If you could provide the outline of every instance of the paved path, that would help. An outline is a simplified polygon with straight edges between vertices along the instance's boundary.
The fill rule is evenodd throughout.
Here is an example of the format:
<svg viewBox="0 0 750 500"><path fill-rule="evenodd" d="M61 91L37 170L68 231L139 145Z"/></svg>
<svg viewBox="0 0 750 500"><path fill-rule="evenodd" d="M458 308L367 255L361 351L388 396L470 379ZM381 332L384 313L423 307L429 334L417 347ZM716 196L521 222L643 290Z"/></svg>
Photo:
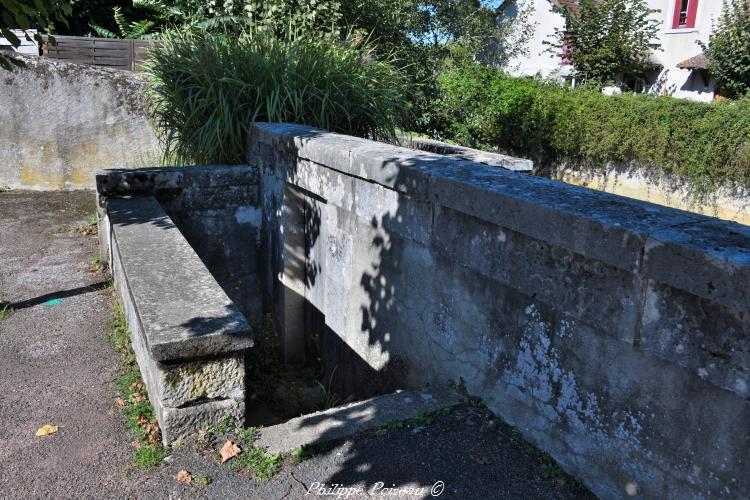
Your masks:
<svg viewBox="0 0 750 500"><path fill-rule="evenodd" d="M94 209L94 195L90 192L52 193L0 192L0 299L14 303L15 312L0 323L0 497L99 498L144 492L149 485L148 476L141 471L127 478L123 472L130 462L132 438L119 415L110 415L115 392L114 384L119 368L119 356L109 345L105 337L110 308L110 292L101 289L106 276L87 270L97 252L96 238L75 232L77 227L87 224ZM57 434L43 438L35 436L35 430L47 423L61 426Z"/></svg>
<svg viewBox="0 0 750 500"><path fill-rule="evenodd" d="M113 407L120 357L106 341L106 325L110 312L111 291L101 288L106 276L87 270L97 251L95 235L82 235L74 229L86 224L94 210L93 192L56 193L0 192L0 299L14 303L16 311L0 323L0 498L247 498L251 499L304 498L311 483L340 484L369 490L380 480L387 486L428 488L442 480L446 488L440 498L556 498L565 499L589 496L564 480L545 477L543 465L535 451L505 427L492 425L492 416L481 409L464 406L424 427L372 432L329 447L301 464L285 463L279 474L270 480L255 482L193 452L189 445L174 451L166 463L146 471L130 468L132 436ZM210 476L214 482L201 488L176 482L175 476L180 468ZM35 437L36 429L47 423L61 426L59 432L49 437ZM388 498L432 498L428 494L417 496L397 496Z"/></svg>

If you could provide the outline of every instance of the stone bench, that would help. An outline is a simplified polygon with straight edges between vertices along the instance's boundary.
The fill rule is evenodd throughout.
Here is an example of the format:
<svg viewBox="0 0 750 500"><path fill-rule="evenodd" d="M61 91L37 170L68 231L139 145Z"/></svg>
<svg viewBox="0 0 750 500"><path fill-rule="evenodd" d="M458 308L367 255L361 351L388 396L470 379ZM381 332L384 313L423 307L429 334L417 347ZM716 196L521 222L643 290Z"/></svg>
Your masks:
<svg viewBox="0 0 750 500"><path fill-rule="evenodd" d="M107 249L115 284L123 303L134 351L161 429L164 443L168 445L195 432L206 425L216 423L229 415L241 425L245 410L245 377L244 352L253 345L253 332L245 317L228 297L154 197L147 196L128 198L107 198L100 212L102 248Z"/></svg>

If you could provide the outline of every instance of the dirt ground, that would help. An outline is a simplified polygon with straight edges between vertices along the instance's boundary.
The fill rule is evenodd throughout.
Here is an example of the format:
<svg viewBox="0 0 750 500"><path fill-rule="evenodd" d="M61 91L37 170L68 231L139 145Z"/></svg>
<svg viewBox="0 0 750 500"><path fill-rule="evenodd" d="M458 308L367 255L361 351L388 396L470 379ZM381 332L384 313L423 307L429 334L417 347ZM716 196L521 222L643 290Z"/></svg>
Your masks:
<svg viewBox="0 0 750 500"><path fill-rule="evenodd" d="M215 461L195 453L189 444L173 451L161 465L143 471L132 466L132 437L114 404L120 356L106 341L112 294L105 274L90 269L97 252L96 236L76 230L89 223L94 210L93 192L15 192L0 193L0 301L9 302L15 311L0 323L0 498L312 498L315 493L341 493L344 487L352 488L356 498L398 493L387 498L433 498L438 491L440 498L491 498L548 499L591 498L589 494L485 410L466 404L426 425L371 432L318 450L301 464L287 460L272 480L254 480L237 474ZM211 478L209 486L180 483L175 478L181 469ZM38 438L34 432L44 424L59 425L58 433Z"/></svg>

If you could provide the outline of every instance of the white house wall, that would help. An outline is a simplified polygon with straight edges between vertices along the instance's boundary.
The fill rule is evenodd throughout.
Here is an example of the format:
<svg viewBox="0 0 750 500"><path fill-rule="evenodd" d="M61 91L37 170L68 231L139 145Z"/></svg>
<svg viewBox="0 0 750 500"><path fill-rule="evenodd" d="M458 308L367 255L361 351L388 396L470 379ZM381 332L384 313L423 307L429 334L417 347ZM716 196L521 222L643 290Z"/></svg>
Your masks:
<svg viewBox="0 0 750 500"><path fill-rule="evenodd" d="M721 0L699 0L695 28L672 29L675 4L675 0L648 0L649 7L660 10L654 15L661 23L657 39L661 46L661 50L654 52L652 60L664 67L651 89L652 93L705 101L713 100L713 78L706 84L697 72L677 68L677 64L687 59L700 54L702 50L697 41L707 42L713 25L721 12L722 4ZM543 43L550 40L556 29L564 29L564 20L562 16L552 11L552 2L548 0L519 0L519 9L526 8L534 9L530 19L535 25L534 33L527 46L527 54L511 60L507 68L510 73L516 76L539 76L544 77L568 75L569 67L562 65L559 56L547 51L548 46ZM511 8L507 15L513 16L518 11Z"/></svg>
<svg viewBox="0 0 750 500"><path fill-rule="evenodd" d="M510 7L507 16L515 16L518 11L525 8L533 8L533 13L530 17L531 22L535 23L533 35L530 39L527 48L527 54L513 59L509 62L508 71L515 76L538 76L547 77L565 70L561 66L559 56L548 51L549 46L544 44L545 41L550 41L555 29L563 29L565 25L564 18L559 14L552 12L552 6L549 0L518 0L518 7Z"/></svg>

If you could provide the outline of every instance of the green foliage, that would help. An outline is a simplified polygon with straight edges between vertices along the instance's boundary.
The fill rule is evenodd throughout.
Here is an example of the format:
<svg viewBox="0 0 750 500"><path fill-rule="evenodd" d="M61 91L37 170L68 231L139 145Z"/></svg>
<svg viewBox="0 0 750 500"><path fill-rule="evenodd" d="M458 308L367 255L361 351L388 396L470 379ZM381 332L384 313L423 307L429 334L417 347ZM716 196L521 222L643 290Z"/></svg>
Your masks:
<svg viewBox="0 0 750 500"><path fill-rule="evenodd" d="M8 318L13 314L14 310L10 304L11 303L7 302L0 300L0 321L4 320Z"/></svg>
<svg viewBox="0 0 750 500"><path fill-rule="evenodd" d="M134 452L133 459L134 465L140 468L149 468L157 465L166 457L166 452L164 448L160 446L151 444L143 445Z"/></svg>
<svg viewBox="0 0 750 500"><path fill-rule="evenodd" d="M311 447L307 445L299 445L293 450L291 454L292 460L296 463L300 463L304 461L313 456L314 453Z"/></svg>
<svg viewBox="0 0 750 500"><path fill-rule="evenodd" d="M735 0L731 3L724 0L722 13L707 44L700 43L709 61L709 71L716 79L718 93L726 97L735 98L743 96L750 92L750 0Z"/></svg>
<svg viewBox="0 0 750 500"><path fill-rule="evenodd" d="M235 457L229 464L231 469L237 471L244 469L250 470L255 478L265 479L273 476L279 469L283 456L279 454L267 454L263 448L253 446L246 446L238 457Z"/></svg>
<svg viewBox="0 0 750 500"><path fill-rule="evenodd" d="M22 30L24 38L29 41L35 41L40 49L41 56L41 49L45 42L43 34L53 32L55 23L65 24L65 17L71 14L71 6L67 1L61 0L0 0L0 35L8 40L15 49L22 42L11 29L16 28ZM11 71L14 66L24 66L22 61L5 52L0 52L0 68ZM38 30L33 35L28 31L32 29ZM50 37L50 43L54 43L54 37Z"/></svg>
<svg viewBox="0 0 750 500"><path fill-rule="evenodd" d="M138 438L137 447L133 456L133 461L136 466L142 468L150 467L159 464L166 454L161 444L161 435L156 418L155 410L148 399L145 385L141 378L130 341L126 319L122 305L119 301L115 301L112 306L112 316L108 324L108 338L110 342L122 355L123 369L117 381L117 386L120 396L116 401L128 425Z"/></svg>
<svg viewBox="0 0 750 500"><path fill-rule="evenodd" d="M194 474L192 477L193 482L201 486L207 486L212 483L212 479L208 476L203 474L197 473L199 474Z"/></svg>
<svg viewBox="0 0 750 500"><path fill-rule="evenodd" d="M245 446L249 446L253 444L257 440L258 436L258 432L257 428L253 427L249 427L242 430L238 436L241 442Z"/></svg>
<svg viewBox="0 0 750 500"><path fill-rule="evenodd" d="M513 57L524 54L528 40L533 33L533 26L529 19L530 7L509 15L516 2L512 0L493 1L483 0L351 0L341 3L342 23L357 34L374 40L378 56L392 58L395 65L403 72L411 90L410 98L416 120L412 127L421 131L429 130L432 125L431 103L437 95L436 77L445 64L456 58L461 59L476 60L488 65L503 66Z"/></svg>
<svg viewBox="0 0 750 500"><path fill-rule="evenodd" d="M653 51L659 48L656 38L661 22L653 14L660 11L649 8L645 0L580 0L577 5L581 7L574 10L565 4L556 4L553 10L565 17L565 29L555 29L554 41L548 42L554 52L562 54L565 49L565 55L573 66L577 76L581 79L602 84L614 82L621 75L630 76L639 74L653 66L649 61L649 57Z"/></svg>
<svg viewBox="0 0 750 500"><path fill-rule="evenodd" d="M247 137L253 121L289 122L306 124L337 132L383 140L392 140L403 121L407 91L400 75L388 62L375 60L370 45L350 39L340 42L329 38L295 39L283 40L259 33L236 36L219 34L202 37L176 34L168 38L163 49L155 52L147 69L151 82L151 113L164 141L166 159L187 163L238 163L244 161Z"/></svg>
<svg viewBox="0 0 750 500"><path fill-rule="evenodd" d="M212 425L207 425L204 430L208 433L221 434L226 434L234 429L234 419L231 414L225 414L223 418L217 423Z"/></svg>
<svg viewBox="0 0 750 500"><path fill-rule="evenodd" d="M652 167L658 172L674 174L701 187L713 187L721 183L748 185L750 181L750 98L735 102L703 103L671 98L631 94L608 96L596 90L572 89L555 84L505 76L499 72L475 64L445 72L439 79L441 94L436 103L436 113L440 116L438 134L465 145L483 148L493 148L534 159L538 165L567 162L586 168L603 168L609 162Z"/></svg>
<svg viewBox="0 0 750 500"><path fill-rule="evenodd" d="M99 14L101 9L95 9L89 4L90 0L77 0L81 7L94 11L88 24L97 36L109 38L129 38L160 37L160 33L172 30L181 32L204 33L239 33L252 30L265 29L282 37L291 34L329 32L339 25L339 4L337 0L320 0L313 2L301 0L268 0L216 1L201 2L194 0L132 0L132 8L121 2L111 7L115 14L113 22L108 19L103 24ZM138 18L133 22L126 19Z"/></svg>
<svg viewBox="0 0 750 500"><path fill-rule="evenodd" d="M107 336L111 345L120 352L123 358L123 364L127 367L132 367L136 364L135 356L132 350L126 319L122 305L119 301L115 301L112 306L112 315L108 323L108 332Z"/></svg>
<svg viewBox="0 0 750 500"><path fill-rule="evenodd" d="M148 38L151 31L155 27L155 22L150 20L128 21L122 11L120 6L113 7L113 17L119 31L119 34L92 22L88 24L95 32L97 36L104 38L141 39Z"/></svg>

